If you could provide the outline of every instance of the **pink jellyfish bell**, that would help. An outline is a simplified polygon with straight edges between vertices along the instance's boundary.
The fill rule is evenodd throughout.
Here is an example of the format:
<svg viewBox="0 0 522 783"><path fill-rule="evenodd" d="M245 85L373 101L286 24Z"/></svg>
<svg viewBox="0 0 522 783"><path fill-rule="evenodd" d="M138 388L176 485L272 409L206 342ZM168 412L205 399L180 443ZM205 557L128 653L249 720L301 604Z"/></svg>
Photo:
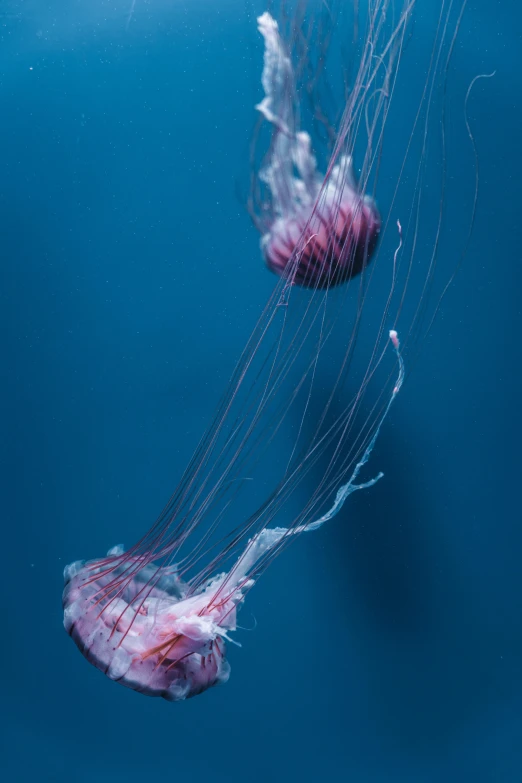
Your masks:
<svg viewBox="0 0 522 783"><path fill-rule="evenodd" d="M244 568L237 567L228 577L233 584L225 593L223 589L224 574L209 581L194 593L190 593L189 587L180 577L175 566L158 567L149 562L153 556L150 552L138 556L124 552L122 547L113 547L105 559L72 563L65 571L65 588L63 596L65 628L87 660L112 679L143 694L162 697L170 701L177 701L198 695L210 687L228 681L230 668L225 656L225 640L236 627L236 606L243 598L243 589L251 585L244 577Z"/></svg>
<svg viewBox="0 0 522 783"><path fill-rule="evenodd" d="M377 244L381 221L374 200L359 191L353 170L352 157L341 154L325 176L318 172L309 134L297 129L294 108L296 90L292 63L279 33L277 22L267 12L258 18L258 26L265 43L264 66L262 80L265 96L257 108L273 128L272 144L265 164L258 176L270 192L272 219L262 229L261 249L268 268L293 283L308 288L323 288L342 283L359 274L368 263Z"/></svg>

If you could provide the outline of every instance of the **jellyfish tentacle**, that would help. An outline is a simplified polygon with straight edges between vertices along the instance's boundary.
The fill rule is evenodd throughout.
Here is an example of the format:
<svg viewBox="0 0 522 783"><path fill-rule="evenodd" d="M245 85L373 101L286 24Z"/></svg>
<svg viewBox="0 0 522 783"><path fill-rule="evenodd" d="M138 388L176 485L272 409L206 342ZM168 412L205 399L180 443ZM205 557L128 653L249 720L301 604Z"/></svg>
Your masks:
<svg viewBox="0 0 522 783"><path fill-rule="evenodd" d="M396 382L389 400L379 421L374 433L361 458L356 465L349 480L338 489L333 505L326 513L316 520L293 528L278 527L274 528L265 528L250 539L245 550L229 573L227 579L227 587L236 589L242 579L246 579L255 569L257 563L279 544L287 536L316 530L339 513L348 497L355 491L371 488L385 475L381 471L370 480L357 484L356 480L361 470L369 460L378 437L392 405L403 384L405 373L404 363L400 350L400 343L396 330L390 330L389 336L398 360L399 370Z"/></svg>

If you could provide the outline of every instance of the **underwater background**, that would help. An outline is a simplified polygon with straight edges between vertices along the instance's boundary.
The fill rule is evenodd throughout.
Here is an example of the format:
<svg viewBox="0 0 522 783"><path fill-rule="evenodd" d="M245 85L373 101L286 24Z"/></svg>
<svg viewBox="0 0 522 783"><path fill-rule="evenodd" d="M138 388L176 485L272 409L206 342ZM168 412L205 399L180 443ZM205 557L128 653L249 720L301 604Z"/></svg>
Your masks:
<svg viewBox="0 0 522 783"><path fill-rule="evenodd" d="M0 13L0 220L2 371L3 622L0 775L5 781L251 781L383 783L516 783L522 780L522 450L521 254L522 8L512 0L469 0L449 79L465 87L478 73L497 73L477 84L468 107L480 161L479 206L472 243L422 354L384 427L371 463L386 476L374 489L351 497L337 520L283 553L254 588L239 616L241 648L230 648L231 681L183 704L149 699L114 684L84 660L62 628L62 567L74 560L101 556L114 543L131 544L153 523L203 432L275 279L263 268L258 241L239 192L247 171L262 57L254 17L264 6L242 0L46 0L2 0ZM453 154L450 186L474 177L468 137L461 131L462 156ZM437 10L437 0L424 0L415 35L419 37Z"/></svg>

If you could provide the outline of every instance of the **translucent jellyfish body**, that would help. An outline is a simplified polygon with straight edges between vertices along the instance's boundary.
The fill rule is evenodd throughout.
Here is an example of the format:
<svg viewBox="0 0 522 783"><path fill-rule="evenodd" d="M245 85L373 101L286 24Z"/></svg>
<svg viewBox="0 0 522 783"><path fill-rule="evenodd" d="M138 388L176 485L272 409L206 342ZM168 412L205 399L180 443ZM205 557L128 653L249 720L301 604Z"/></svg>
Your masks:
<svg viewBox="0 0 522 783"><path fill-rule="evenodd" d="M236 608L254 582L248 575L263 556L274 549L290 531L283 528L265 529L249 541L231 572L216 576L194 590L180 579L175 566L157 566L148 561L161 559L159 553L145 552L138 556L126 554L121 546L109 550L107 558L88 562L79 561L66 567L64 574L65 584L63 599L65 628L87 660L110 678L129 688L150 696L159 696L171 701L183 700L199 694L211 687L229 680L230 666L225 657L225 640L229 640L228 634L236 629Z"/></svg>
<svg viewBox="0 0 522 783"><path fill-rule="evenodd" d="M309 135L296 127L294 74L290 57L279 34L277 22L266 12L257 21L265 43L264 66L262 80L265 96L257 108L272 126L272 142L267 159L258 176L270 192L270 219L262 228L261 250L269 269L294 284L311 288L323 288L342 283L360 273L369 261L376 246L381 224L380 217L373 199L361 193L355 179L351 156L340 156L326 177L318 171Z"/></svg>
<svg viewBox="0 0 522 783"><path fill-rule="evenodd" d="M242 598L241 590L232 592L224 602L213 605L211 600L219 588L219 580L215 580L194 596L187 597L187 586L177 577L175 569L139 565L143 558L126 558L121 548L113 548L105 560L72 563L65 571L65 587L63 596L65 628L87 660L115 681L144 694L176 701L194 696L219 683L228 681L230 667L224 656L224 641L228 631L235 629L236 605Z"/></svg>

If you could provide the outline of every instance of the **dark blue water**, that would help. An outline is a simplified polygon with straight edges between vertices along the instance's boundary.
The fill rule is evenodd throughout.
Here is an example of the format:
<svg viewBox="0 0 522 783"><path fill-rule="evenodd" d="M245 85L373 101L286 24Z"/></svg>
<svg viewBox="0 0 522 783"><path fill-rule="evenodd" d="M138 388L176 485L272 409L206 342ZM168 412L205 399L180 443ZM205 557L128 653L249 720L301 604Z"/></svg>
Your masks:
<svg viewBox="0 0 522 783"><path fill-rule="evenodd" d="M258 238L235 191L245 174L262 57L250 7L241 0L138 0L127 25L131 2L4 0L0 8L0 225L1 230L3 587L1 774L6 781L260 781L396 783L516 783L522 779L522 514L520 509L521 365L520 161L522 65L521 12L512 0L469 2L453 65L454 82L467 85L476 74L496 71L495 79L478 84L469 106L480 162L480 196L476 226L469 251L423 353L382 434L374 461L386 477L370 492L353 497L337 521L279 557L249 597L240 624L256 630L237 633L243 649L231 649L231 682L188 702L174 705L146 698L111 683L83 659L61 627L62 569L73 559L101 556L111 544L134 542L153 521L193 451L273 283L259 257ZM451 157L453 182L474 176L467 137L461 132L462 153ZM423 3L428 17L438 4Z"/></svg>

